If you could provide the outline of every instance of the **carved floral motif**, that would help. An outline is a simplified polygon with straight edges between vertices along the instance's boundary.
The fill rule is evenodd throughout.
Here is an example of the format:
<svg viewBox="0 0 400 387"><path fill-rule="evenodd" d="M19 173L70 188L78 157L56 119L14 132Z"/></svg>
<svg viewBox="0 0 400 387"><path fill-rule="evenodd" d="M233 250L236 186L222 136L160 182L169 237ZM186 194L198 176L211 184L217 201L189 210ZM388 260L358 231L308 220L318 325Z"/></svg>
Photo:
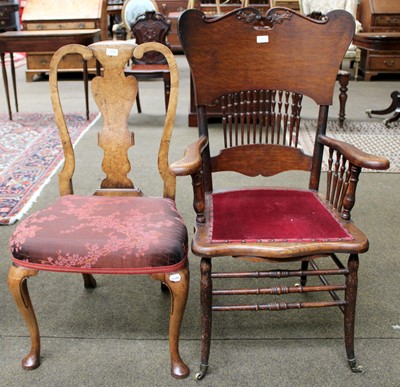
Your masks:
<svg viewBox="0 0 400 387"><path fill-rule="evenodd" d="M268 12L267 12L266 16L262 16L257 10L251 9L244 9L238 11L237 16L238 20L242 20L246 23L260 22L263 24L265 23L272 27L276 24L281 24L285 20L290 20L293 14L293 12L289 10L282 9L276 8L278 9L272 9Z"/></svg>

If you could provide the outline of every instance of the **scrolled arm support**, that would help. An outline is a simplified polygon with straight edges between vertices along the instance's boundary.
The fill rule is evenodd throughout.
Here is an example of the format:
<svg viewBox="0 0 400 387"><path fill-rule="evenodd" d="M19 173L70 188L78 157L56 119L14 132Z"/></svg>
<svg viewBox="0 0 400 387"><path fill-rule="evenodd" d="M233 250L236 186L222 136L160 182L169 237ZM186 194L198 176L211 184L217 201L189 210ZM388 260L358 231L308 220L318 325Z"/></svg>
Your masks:
<svg viewBox="0 0 400 387"><path fill-rule="evenodd" d="M200 172L202 165L202 153L204 149L208 143L208 139L206 136L202 136L191 144L185 149L183 158L177 161L170 165L170 171L177 176L185 176L194 174Z"/></svg>
<svg viewBox="0 0 400 387"><path fill-rule="evenodd" d="M205 207L205 199L203 186L202 181L202 172L200 171L201 172L197 173L191 175L192 179L193 191L194 193L193 206L196 213L196 222L200 223L204 223L205 221L205 217L204 213Z"/></svg>
<svg viewBox="0 0 400 387"><path fill-rule="evenodd" d="M351 170L350 181L346 194L343 201L343 209L341 217L345 220L350 220L351 216L351 211L354 206L355 202L355 198L357 185L359 179L359 175L361 172L361 168L357 166L352 165L350 169Z"/></svg>

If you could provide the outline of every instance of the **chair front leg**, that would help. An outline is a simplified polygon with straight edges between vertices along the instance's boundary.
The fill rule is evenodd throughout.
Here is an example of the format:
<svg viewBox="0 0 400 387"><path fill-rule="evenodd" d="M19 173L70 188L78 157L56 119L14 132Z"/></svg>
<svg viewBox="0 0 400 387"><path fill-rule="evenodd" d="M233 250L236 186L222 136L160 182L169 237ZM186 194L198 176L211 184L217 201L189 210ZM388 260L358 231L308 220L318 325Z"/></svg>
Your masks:
<svg viewBox="0 0 400 387"><path fill-rule="evenodd" d="M88 274L84 273L82 274L84 281L84 287L87 289L93 289L97 287L97 283L95 279L92 274Z"/></svg>
<svg viewBox="0 0 400 387"><path fill-rule="evenodd" d="M30 370L37 368L40 364L40 334L36 318L29 295L27 284L27 280L29 277L37 275L38 271L36 270L28 269L12 265L10 268L8 276L8 283L9 289L19 309L21 314L25 321L30 334L32 344L30 352L22 361L23 368Z"/></svg>
<svg viewBox="0 0 400 387"><path fill-rule="evenodd" d="M346 289L345 296L346 304L344 314L344 323L345 343L348 363L352 371L356 373L364 373L364 369L360 366L356 366L356 358L354 348L354 337L355 315L357 293L358 279L357 275L359 263L358 254L350 254L348 264L349 273L346 280Z"/></svg>
<svg viewBox="0 0 400 387"><path fill-rule="evenodd" d="M163 281L170 290L171 298L171 305L169 325L169 339L171 363L171 373L173 377L180 379L188 377L190 373L190 371L186 364L182 360L179 351L179 340L181 324L183 319L185 309L189 290L189 280L190 276L188 267L187 265L177 273L166 273Z"/></svg>
<svg viewBox="0 0 400 387"><path fill-rule="evenodd" d="M169 102L170 96L170 92L171 86L170 73L168 72L169 73L164 73L163 77L164 85L165 106L166 112L168 109Z"/></svg>
<svg viewBox="0 0 400 387"><path fill-rule="evenodd" d="M201 357L200 372L196 374L196 380L200 380L205 377L208 370L211 340L212 316L212 285L211 272L212 268L211 259L207 258L202 258L200 266L201 274L200 293L201 301L201 318L202 332Z"/></svg>

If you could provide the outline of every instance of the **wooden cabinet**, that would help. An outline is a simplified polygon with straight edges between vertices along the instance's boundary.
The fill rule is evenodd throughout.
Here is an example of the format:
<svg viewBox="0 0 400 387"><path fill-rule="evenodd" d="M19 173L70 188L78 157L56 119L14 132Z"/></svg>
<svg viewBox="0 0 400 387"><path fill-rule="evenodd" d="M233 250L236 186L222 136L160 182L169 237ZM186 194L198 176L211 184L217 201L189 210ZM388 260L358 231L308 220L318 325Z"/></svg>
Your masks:
<svg viewBox="0 0 400 387"><path fill-rule="evenodd" d="M182 0L168 0L164 1L160 0L156 0L159 10L159 12L167 16L171 13L180 12L181 12L187 8L188 1Z"/></svg>
<svg viewBox="0 0 400 387"><path fill-rule="evenodd" d="M360 21L363 27L363 32L373 32L377 34L382 34L386 32L400 32L400 0L361 0L359 8ZM365 49L361 48L361 55L360 69L364 74L364 80L370 80L372 76L382 73L396 73L400 72L400 50L383 50Z"/></svg>
<svg viewBox="0 0 400 387"><path fill-rule="evenodd" d="M19 7L18 2L4 0L0 2L0 32L11 31L19 29L17 24Z"/></svg>
<svg viewBox="0 0 400 387"><path fill-rule="evenodd" d="M165 1L159 0L155 0L158 6L159 12L163 14L170 22L171 26L170 31L168 35L168 40L170 47L173 52L181 52L182 50L179 39L178 35L177 26L177 21L180 15L187 7L188 1L176 0L169 0Z"/></svg>
<svg viewBox="0 0 400 387"><path fill-rule="evenodd" d="M104 40L108 38L107 23L107 0L71 0L65 1L39 0L27 0L25 6L22 18L23 28L28 31L39 30L63 30L101 29L101 39ZM51 58L53 53L49 52L36 52L34 53L27 53L27 66L26 77L27 81L32 81L34 75L48 71ZM62 68L66 71L82 71L82 60L80 55L70 55L63 62ZM95 69L95 61L92 61L88 63L90 69Z"/></svg>

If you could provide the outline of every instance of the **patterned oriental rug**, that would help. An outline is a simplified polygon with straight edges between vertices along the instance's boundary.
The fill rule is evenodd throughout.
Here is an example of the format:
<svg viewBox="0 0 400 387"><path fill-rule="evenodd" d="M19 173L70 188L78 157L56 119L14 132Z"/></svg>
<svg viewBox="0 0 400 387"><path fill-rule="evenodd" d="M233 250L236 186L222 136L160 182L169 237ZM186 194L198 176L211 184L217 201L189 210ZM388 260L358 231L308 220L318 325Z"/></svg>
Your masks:
<svg viewBox="0 0 400 387"><path fill-rule="evenodd" d="M381 122L365 122L345 121L343 128L340 128L337 120L328 120L327 134L328 136L351 144L368 153L387 157L390 162L390 168L385 171L378 172L400 173L400 155L399 151L400 145L400 124L395 122L388 128ZM299 136L299 144L306 153L312 153L315 135L316 125L316 121L310 120L301 120L302 133ZM323 168L327 171L327 166L328 150L325 151ZM371 172L377 172L373 170L365 169L362 171Z"/></svg>
<svg viewBox="0 0 400 387"><path fill-rule="evenodd" d="M0 114L0 225L11 224L20 219L36 199L45 185L49 182L50 178L56 171L63 159L63 153L57 127L55 123L53 114L27 113L16 113L11 122L6 114ZM81 137L94 123L100 117L98 113L90 114L90 118L88 122L84 114L66 114L66 120L72 141L75 146Z"/></svg>
<svg viewBox="0 0 400 387"><path fill-rule="evenodd" d="M15 53L13 54L14 60L14 67L17 68L21 67L26 64L26 57L25 53ZM10 54L5 54L5 62L6 66L10 66L11 63Z"/></svg>

